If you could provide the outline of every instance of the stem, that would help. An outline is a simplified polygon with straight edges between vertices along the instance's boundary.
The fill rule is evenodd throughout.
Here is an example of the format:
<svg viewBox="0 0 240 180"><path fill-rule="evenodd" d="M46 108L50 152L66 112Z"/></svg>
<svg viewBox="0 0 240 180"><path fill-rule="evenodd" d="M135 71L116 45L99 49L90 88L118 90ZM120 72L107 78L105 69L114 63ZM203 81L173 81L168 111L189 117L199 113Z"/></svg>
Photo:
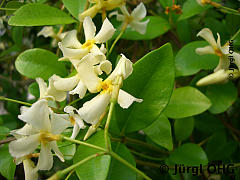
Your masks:
<svg viewBox="0 0 240 180"><path fill-rule="evenodd" d="M0 8L0 10L6 10L6 11L10 10L14 11L18 9L12 8Z"/></svg>
<svg viewBox="0 0 240 180"><path fill-rule="evenodd" d="M149 156L138 152L133 150L130 150L132 153L140 157L151 160L158 161L162 161L166 158L158 158Z"/></svg>
<svg viewBox="0 0 240 180"><path fill-rule="evenodd" d="M114 48L114 47L125 31L127 27L128 23L129 22L125 22L122 28L120 33L115 40L112 45L107 55L107 58L109 56Z"/></svg>
<svg viewBox="0 0 240 180"><path fill-rule="evenodd" d="M2 7L5 1L6 0L3 0L1 4L0 5L0 9Z"/></svg>
<svg viewBox="0 0 240 180"><path fill-rule="evenodd" d="M104 135L106 146L106 148L109 152L111 149L108 138L108 133L110 122L112 115L114 107L116 103L116 101L112 101L110 105L110 107L107 119L104 130Z"/></svg>
<svg viewBox="0 0 240 180"><path fill-rule="evenodd" d="M21 101L8 98L1 96L0 95L0 100L3 100L13 102L20 104L22 104L28 106L32 106L32 104L25 102Z"/></svg>
<svg viewBox="0 0 240 180"><path fill-rule="evenodd" d="M104 152L107 151L103 148L98 146L95 146L95 145L84 142L78 140L72 139L68 137L64 136L61 136L62 139L72 142L78 144L90 147L91 148L93 148Z"/></svg>
<svg viewBox="0 0 240 180"><path fill-rule="evenodd" d="M11 137L0 141L0 145L8 143L17 139L15 137Z"/></svg>
<svg viewBox="0 0 240 180"><path fill-rule="evenodd" d="M226 12L230 12L237 15L240 15L240 12L234 9L229 8L222 5L218 3L214 2L210 2L209 4L216 8L222 9L228 11Z"/></svg>
<svg viewBox="0 0 240 180"><path fill-rule="evenodd" d="M139 170L128 162L121 157L115 153L114 152L110 152L110 155L114 158L122 163L131 169L136 172L147 180L151 180L151 178L146 175L141 171Z"/></svg>
<svg viewBox="0 0 240 180"><path fill-rule="evenodd" d="M72 170L67 176L65 179L66 180L68 180L74 172L74 170Z"/></svg>
<svg viewBox="0 0 240 180"><path fill-rule="evenodd" d="M169 154L169 152L165 151L162 150L152 145L145 143L145 142L130 138L126 137L122 137L124 138L112 138L113 141L117 141L128 144L135 144L140 145L155 151L158 152L165 154Z"/></svg>
<svg viewBox="0 0 240 180"><path fill-rule="evenodd" d="M231 39L233 40L237 37L240 32L240 27L239 30L235 33Z"/></svg>
<svg viewBox="0 0 240 180"><path fill-rule="evenodd" d="M98 157L96 156L100 156L106 153L97 153L99 154L94 154L74 164L63 170L59 171L49 178L47 179L50 180L61 179L64 175L71 171L72 171L79 166L92 159Z"/></svg>

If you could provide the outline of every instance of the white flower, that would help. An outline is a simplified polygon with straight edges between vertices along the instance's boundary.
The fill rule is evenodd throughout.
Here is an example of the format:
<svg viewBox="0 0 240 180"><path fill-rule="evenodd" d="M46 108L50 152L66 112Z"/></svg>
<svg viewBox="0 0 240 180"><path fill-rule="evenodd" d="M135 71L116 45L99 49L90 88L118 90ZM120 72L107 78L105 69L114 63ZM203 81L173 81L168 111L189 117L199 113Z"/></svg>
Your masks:
<svg viewBox="0 0 240 180"><path fill-rule="evenodd" d="M68 93L73 94L79 94L79 98L83 98L86 93L87 89L92 93L95 93L100 91L101 90L99 84L101 84L102 80L102 79L97 76L103 73L103 71L107 74L111 72L112 68L112 66L110 62L106 60L103 61L99 63L98 59L93 55L91 54L87 54L81 61L75 60L71 60L71 61L74 65L78 73L74 76L69 78L62 78L58 76L54 75L53 78L53 83L55 88L59 90L66 91L71 91Z"/></svg>
<svg viewBox="0 0 240 180"><path fill-rule="evenodd" d="M113 26L107 18L105 19L101 28L97 35L95 35L96 31L96 27L93 22L91 18L88 16L89 17L85 17L83 24L84 31L85 35L85 43L83 44L80 43L77 38L77 31L75 30L71 31L64 37L63 41L59 43L59 47L62 51L64 57L70 60L75 59L79 60L89 53L91 53L94 55L99 57L101 62L101 60L105 60L105 56L103 52L100 50L96 44L100 44L104 43L110 39L113 35L115 31L114 27Z"/></svg>
<svg viewBox="0 0 240 180"><path fill-rule="evenodd" d="M25 175L25 180L37 180L38 178L38 174L35 170L34 172L35 167L34 163L29 159L24 159L23 162L24 169Z"/></svg>
<svg viewBox="0 0 240 180"><path fill-rule="evenodd" d="M48 106L47 100L41 99L33 104L29 109L25 107L21 109L21 115L18 116L18 118L27 123L22 129L16 130L11 133L18 139L13 141L9 144L9 151L14 158L20 158L30 154L34 152L41 143L41 148L39 157L37 165L34 171L41 170L48 170L52 168L53 162L53 158L52 154L51 149L54 151L61 161L64 161L63 155L58 148L56 140L59 140L59 134L64 131L67 127L72 126L68 120L66 115L60 114L59 115L52 112ZM50 122L49 116L52 118Z"/></svg>
<svg viewBox="0 0 240 180"><path fill-rule="evenodd" d="M125 5L121 6L120 9L123 14L120 14L116 11L110 14L110 18L112 15L116 15L117 16L117 20L120 21L127 22L132 29L140 33L141 34L145 34L146 32L147 25L149 21L149 19L143 22L140 21L145 17L146 17L147 12L145 7L143 3L140 3L132 12L130 15Z"/></svg>
<svg viewBox="0 0 240 180"><path fill-rule="evenodd" d="M196 0L199 5L203 6L203 5L211 3L211 0Z"/></svg>
<svg viewBox="0 0 240 180"><path fill-rule="evenodd" d="M53 84L54 80L54 76L53 76L49 78L49 85L47 88L47 82L46 84L42 78L36 78L37 84L38 82L40 93L40 98L38 99L50 99L55 101L59 101L60 102L66 99L66 92L65 92L61 90L57 90Z"/></svg>
<svg viewBox="0 0 240 180"><path fill-rule="evenodd" d="M49 37L53 38L52 45L54 47L56 47L58 42L62 40L63 40L63 39L68 32L66 32L58 34L55 33L52 26L45 26L41 29L42 30L38 32L37 36L44 36L45 38Z"/></svg>
<svg viewBox="0 0 240 180"><path fill-rule="evenodd" d="M75 110L76 112L76 109L74 107L70 106L66 106L64 109L65 112L68 113L69 113L69 117L70 121L74 127L73 130L73 132L71 138L75 139L75 138L79 132L81 130L79 129L84 129L87 127L85 126L83 121L79 115L74 113Z"/></svg>
<svg viewBox="0 0 240 180"><path fill-rule="evenodd" d="M115 69L111 74L101 85L103 91L98 95L89 101L84 103L82 108L78 109L78 113L80 116L84 121L93 125L97 124L101 116L106 110L106 109L110 102L112 95L113 89L115 85L114 83L118 77L123 77L121 78L126 79L132 72L132 61L128 60L123 54L117 65ZM123 108L128 108L134 101L138 102L142 102L142 99L138 99L134 97L122 90L119 91L117 102Z"/></svg>
<svg viewBox="0 0 240 180"><path fill-rule="evenodd" d="M197 82L197 85L202 85L213 84L223 82L221 83L227 82L229 74L232 72L228 72L230 64L230 60L229 57L232 56L234 60L234 64L240 69L240 54L233 52L231 55L229 52L229 48L228 44L221 46L221 44L220 35L217 33L218 38L216 42L211 30L207 28L204 28L199 32L197 36L200 36L206 40L210 45L202 48L198 48L196 49L196 53L200 55L207 54L214 54L220 57L219 62L217 66L214 70L215 73L212 74L202 79ZM238 71L239 70L235 69L234 75L234 79L238 77Z"/></svg>

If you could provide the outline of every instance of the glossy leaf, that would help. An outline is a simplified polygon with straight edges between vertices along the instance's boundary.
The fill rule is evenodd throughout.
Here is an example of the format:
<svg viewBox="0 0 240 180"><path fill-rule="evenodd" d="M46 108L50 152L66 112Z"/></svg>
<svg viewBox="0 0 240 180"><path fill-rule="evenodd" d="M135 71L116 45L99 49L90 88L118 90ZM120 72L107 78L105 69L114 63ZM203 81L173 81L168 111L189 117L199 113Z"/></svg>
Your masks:
<svg viewBox="0 0 240 180"><path fill-rule="evenodd" d="M35 78L40 77L46 80L51 76L55 74L62 76L66 76L67 75L67 71L64 64L62 62L58 62L58 58L56 55L49 51L42 49L36 48L34 49L26 50L18 56L16 62L15 61L16 68L22 75L35 79Z"/></svg>
<svg viewBox="0 0 240 180"><path fill-rule="evenodd" d="M163 18L159 16L149 16L143 19L144 22L147 18L148 19L150 20L147 26L147 29L145 34L141 34L135 31L129 27L127 28L125 32L122 36L121 38L123 39L134 40L148 40L153 39L165 33L170 29L170 25L169 25L168 21ZM117 33L116 34L117 36Z"/></svg>
<svg viewBox="0 0 240 180"><path fill-rule="evenodd" d="M170 151L173 149L172 134L171 129L171 125L168 119L164 114L160 115L156 121L155 121L149 126L143 130L148 137L150 137L151 140L157 144L163 147L164 147Z"/></svg>
<svg viewBox="0 0 240 180"><path fill-rule="evenodd" d="M187 117L196 115L201 113L207 110L211 105L211 103L209 99L203 94L198 90L195 88L188 86L189 87L184 87L175 89L173 93L170 101L167 107L164 112L164 113L167 117L174 118L174 119Z"/></svg>
<svg viewBox="0 0 240 180"><path fill-rule="evenodd" d="M109 169L108 180L113 180L111 179L118 180L126 179L129 180L136 180L136 172L128 168L128 167L117 160L112 158L110 167ZM134 158L127 147L124 145L120 143L113 143L113 151L116 153L131 164L135 167L136 167L136 163Z"/></svg>
<svg viewBox="0 0 240 180"><path fill-rule="evenodd" d="M238 94L237 89L234 85L234 84L230 82L226 84L216 85L214 85L208 86L206 92L206 96L211 100L212 104L212 105L209 110L211 113L216 114L221 113L225 111L236 101Z"/></svg>
<svg viewBox="0 0 240 180"><path fill-rule="evenodd" d="M196 42L192 42L186 45L179 51L178 52L175 59L176 72L176 76L186 76L191 75L196 73L202 69L209 70L209 69L213 69L217 66L219 59L220 58L214 55L199 55L195 53L196 48L204 47L208 45L208 43L204 41L194 41Z"/></svg>
<svg viewBox="0 0 240 180"><path fill-rule="evenodd" d="M181 20L189 18L202 12L209 8L211 6L204 5L206 6L200 6L197 2L196 0L187 0L183 5L182 11L182 15L179 18L179 20Z"/></svg>
<svg viewBox="0 0 240 180"><path fill-rule="evenodd" d="M9 135L10 131L8 128L4 126L0 126L0 140L4 139L8 136L6 135Z"/></svg>
<svg viewBox="0 0 240 180"><path fill-rule="evenodd" d="M105 180L108 174L111 159L110 155L102 155L104 156L99 156L91 160L90 160L76 168L76 172L78 176L80 179L89 180ZM76 163L86 158L91 155L101 152L101 151L90 148L89 147L80 145L78 147L73 159L73 162ZM85 142L92 144L105 148L104 133L103 131L99 131L99 132L95 134Z"/></svg>
<svg viewBox="0 0 240 180"><path fill-rule="evenodd" d="M183 164L186 166L199 166L200 164L205 165L208 163L208 159L206 154L202 148L196 144L188 143L186 144L184 144L176 149L170 154L169 159L168 159L171 164Z"/></svg>
<svg viewBox="0 0 240 180"><path fill-rule="evenodd" d="M123 89L134 96L143 99L143 103L135 103L128 109L123 109L125 110L119 108L116 112L118 116L118 121L122 131L131 132L139 130L144 128L150 125L153 121L157 119L168 103L172 92L174 79L173 57L172 53L171 44L166 44L160 48L151 52L134 64L134 69L132 75L127 78L124 82Z"/></svg>
<svg viewBox="0 0 240 180"><path fill-rule="evenodd" d="M8 24L14 26L40 26L49 25L66 24L70 24L75 22L75 20L59 9L43 4L37 3L30 3L28 4L23 6L16 11L15 11L13 16L9 19Z"/></svg>
<svg viewBox="0 0 240 180"><path fill-rule="evenodd" d="M192 117L187 117L189 118L177 119L175 120L174 127L175 136L178 141L182 141L188 138L192 133L194 126L194 118Z"/></svg>
<svg viewBox="0 0 240 180"><path fill-rule="evenodd" d="M78 19L78 15L83 12L86 4L87 0L74 0L76 1L70 0L62 0L62 1L64 5L73 16L77 19Z"/></svg>
<svg viewBox="0 0 240 180"><path fill-rule="evenodd" d="M14 164L14 160L9 153L8 147L9 146L5 144L5 145L0 148L0 171L1 175L8 179L8 180L12 180L14 179L14 175L16 167L15 162Z"/></svg>

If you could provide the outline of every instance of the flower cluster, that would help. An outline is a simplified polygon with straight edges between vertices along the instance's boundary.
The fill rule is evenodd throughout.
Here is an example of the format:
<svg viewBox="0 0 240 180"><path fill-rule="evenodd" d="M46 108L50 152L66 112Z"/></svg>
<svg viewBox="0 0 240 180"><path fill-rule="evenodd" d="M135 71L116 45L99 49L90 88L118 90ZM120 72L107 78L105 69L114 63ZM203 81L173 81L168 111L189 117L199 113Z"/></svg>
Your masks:
<svg viewBox="0 0 240 180"><path fill-rule="evenodd" d="M218 56L219 56L219 62L213 73L199 80L197 83L198 86L211 85L209 84L223 83L227 82L230 79L235 79L239 77L240 75L240 71L239 73L240 67L240 54L233 52L232 51L230 55L229 49L229 45L228 43L223 46L221 46L220 34L217 34L218 37L217 42L215 39L211 30L207 28L203 28L197 35L205 39L210 45L202 48L198 48L196 49L196 53L200 55L209 54L214 54ZM230 68L230 64L235 64L236 68ZM231 59L235 60L233 61L235 62L231 62Z"/></svg>
<svg viewBox="0 0 240 180"><path fill-rule="evenodd" d="M136 98L124 91L120 89L123 82L133 71L132 62L122 54L114 70L112 72L112 63L107 59L106 54L107 51L104 44L113 36L115 29L109 20L106 17L100 30L96 35L96 27L92 20L96 13L103 10L111 10L119 6L124 15L116 14L118 20L126 21L133 29L143 34L145 33L148 21L140 22L146 15L146 10L142 2L130 15L127 11L123 0L115 1L91 0L90 2L95 4L90 9L79 15L81 21L83 21L83 26L85 37L85 43L81 44L77 37L77 31L75 30L60 34L55 34L52 27L44 27L38 34L38 36L51 37L55 39L54 43L58 41L58 45L64 56L58 61L70 61L77 73L73 76L65 78L55 75L51 76L48 81L48 85L42 78L36 78L40 91L40 99L29 107L21 106L21 114L17 117L27 124L23 128L11 131L11 134L17 138L9 144L9 150L11 154L15 159L17 164L23 162L24 166L26 179L38 179L37 170L50 170L53 165L53 156L51 151L52 149L60 160L64 162L64 157L58 148L57 141L61 140L61 134L68 128L73 127L71 138L75 139L80 130L90 126L86 134L84 139L88 139L96 131L108 109L110 102L115 101L123 108L127 108L134 102L142 103L142 99ZM86 102L78 109L71 106L66 106L62 114L56 113L50 105L49 101L56 101L61 102L66 100L68 93L72 95L77 94L81 100L87 93L99 93L94 98ZM38 162L36 166L30 159L38 156ZM105 80L100 77L104 72L108 76Z"/></svg>

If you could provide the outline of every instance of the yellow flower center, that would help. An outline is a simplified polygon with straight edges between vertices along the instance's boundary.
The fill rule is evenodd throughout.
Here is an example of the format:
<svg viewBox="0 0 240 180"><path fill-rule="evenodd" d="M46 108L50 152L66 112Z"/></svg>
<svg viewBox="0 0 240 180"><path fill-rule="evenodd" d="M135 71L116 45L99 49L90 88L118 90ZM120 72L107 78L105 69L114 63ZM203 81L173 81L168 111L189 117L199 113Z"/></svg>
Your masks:
<svg viewBox="0 0 240 180"><path fill-rule="evenodd" d="M40 134L39 141L44 144L45 144L51 141L56 141L60 140L60 136L58 135L54 135L46 131L41 131Z"/></svg>
<svg viewBox="0 0 240 180"><path fill-rule="evenodd" d="M223 55L221 51L222 50L216 49L215 50L215 54L220 57Z"/></svg>
<svg viewBox="0 0 240 180"><path fill-rule="evenodd" d="M101 83L101 88L103 91L101 92L111 92L112 90L112 85L113 87L112 82L111 80L107 80Z"/></svg>
<svg viewBox="0 0 240 180"><path fill-rule="evenodd" d="M93 45L95 44L95 40L87 40L82 46L82 48L85 48L83 49L87 48L88 50L92 49Z"/></svg>
<svg viewBox="0 0 240 180"><path fill-rule="evenodd" d="M201 3L204 4L210 4L211 2L211 0L201 0Z"/></svg>
<svg viewBox="0 0 240 180"><path fill-rule="evenodd" d="M126 21L128 24L132 22L133 21L133 17L131 16L126 16Z"/></svg>
<svg viewBox="0 0 240 180"><path fill-rule="evenodd" d="M74 117L73 116L69 116L71 117L69 118L72 125L75 125L75 121L76 122Z"/></svg>

